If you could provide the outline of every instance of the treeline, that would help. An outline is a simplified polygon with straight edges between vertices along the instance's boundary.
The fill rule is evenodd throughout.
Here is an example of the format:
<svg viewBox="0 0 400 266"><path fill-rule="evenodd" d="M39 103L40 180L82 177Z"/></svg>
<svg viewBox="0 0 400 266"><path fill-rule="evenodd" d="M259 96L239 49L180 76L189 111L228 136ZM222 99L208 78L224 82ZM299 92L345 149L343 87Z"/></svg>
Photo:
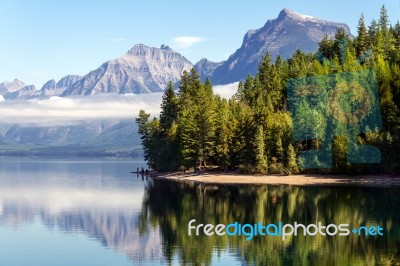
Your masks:
<svg viewBox="0 0 400 266"><path fill-rule="evenodd" d="M367 27L362 15L359 21L357 38L352 39L340 28L333 39L325 38L320 42L318 53L312 54L305 54L298 49L291 58L284 60L278 56L274 62L268 53L261 60L257 74L253 77L249 75L245 82L240 82L236 93L231 99L227 100L213 94L212 83L207 79L203 84L194 69L183 73L176 93L171 82L166 90L162 100L160 117L151 119L149 114L142 110L136 120L138 124L145 156L150 167L157 170L180 170L195 167L217 166L223 169L238 169L250 173L296 173L300 171L297 160L297 155L307 150L318 148L320 140L316 139L301 141L294 141L292 135L292 122L288 107L287 81L296 78L321 76L338 73L349 73L372 69L376 73L383 127L379 132L371 132L358 136L358 143L363 144L370 144L379 148L382 154L381 165L348 164L347 159L347 140L345 136L337 136L332 140L333 168L325 171L341 173L358 173L367 172L395 174L400 172L400 149L399 140L400 118L400 23L390 26L386 8L382 7L379 22L374 21Z"/></svg>

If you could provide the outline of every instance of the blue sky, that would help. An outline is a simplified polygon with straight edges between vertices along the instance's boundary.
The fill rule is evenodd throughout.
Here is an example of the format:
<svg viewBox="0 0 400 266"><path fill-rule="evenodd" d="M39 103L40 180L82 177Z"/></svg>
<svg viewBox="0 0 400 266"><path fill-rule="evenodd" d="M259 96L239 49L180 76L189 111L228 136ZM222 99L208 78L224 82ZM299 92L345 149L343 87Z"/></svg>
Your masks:
<svg viewBox="0 0 400 266"><path fill-rule="evenodd" d="M301 13L329 20L348 23L354 33L360 16L363 12L367 22L379 17L379 9L384 3L388 10L391 22L395 24L400 18L400 0L371 1L367 0L318 0L301 1L295 0L265 1L227 1L223 0L215 1L206 0L200 1L144 1L122 0L108 1L62 0L56 1L0 0L0 81L18 78L28 84L33 84L40 88L44 82L52 78L57 80L68 74L83 75L96 68L104 62L119 57L137 43L158 47L165 43L184 55L194 63L204 57L214 61L224 60L240 46L244 35L248 30L262 27L268 19L276 18L280 10L286 7Z"/></svg>

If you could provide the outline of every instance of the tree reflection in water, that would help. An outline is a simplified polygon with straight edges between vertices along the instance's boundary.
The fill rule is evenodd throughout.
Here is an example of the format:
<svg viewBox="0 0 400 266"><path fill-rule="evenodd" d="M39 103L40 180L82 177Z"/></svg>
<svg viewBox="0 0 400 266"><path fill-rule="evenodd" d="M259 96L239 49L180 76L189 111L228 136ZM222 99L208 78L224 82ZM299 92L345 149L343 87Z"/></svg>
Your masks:
<svg viewBox="0 0 400 266"><path fill-rule="evenodd" d="M177 183L164 180L156 180L146 188L139 224L140 232L145 233L150 229L159 228L162 239L163 252L169 262L178 256L182 264L211 264L214 256L230 254L237 257L239 261L259 265L359 265L392 264L400 263L400 232L399 228L400 206L396 203L400 202L400 188L380 188L347 186L333 187L260 186L206 185L197 185L193 183ZM357 236L352 234L348 236L303 236L289 237L284 241L279 237L258 236L247 242L244 236L188 236L188 222L192 219L196 219L196 223L227 224L234 222L254 224L261 220L264 224L281 222L293 224L295 222L306 224L314 223L331 224L348 223L351 228L363 225L369 226L378 224L384 228L384 236Z"/></svg>

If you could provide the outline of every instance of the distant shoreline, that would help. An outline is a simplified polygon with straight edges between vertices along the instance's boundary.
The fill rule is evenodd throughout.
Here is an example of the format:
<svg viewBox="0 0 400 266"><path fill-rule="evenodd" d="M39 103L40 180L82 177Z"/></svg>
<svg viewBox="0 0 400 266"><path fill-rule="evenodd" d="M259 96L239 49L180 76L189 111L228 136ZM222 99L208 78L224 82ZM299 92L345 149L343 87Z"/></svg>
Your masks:
<svg viewBox="0 0 400 266"><path fill-rule="evenodd" d="M303 186L368 186L377 187L400 186L400 177L396 177L375 175L362 175L358 176L338 175L325 175L311 174L289 175L244 175L232 173L202 173L198 174L190 173L182 173L176 172L174 173L155 173L152 178L156 179L171 180L169 181L180 182L195 183L209 185L280 185Z"/></svg>

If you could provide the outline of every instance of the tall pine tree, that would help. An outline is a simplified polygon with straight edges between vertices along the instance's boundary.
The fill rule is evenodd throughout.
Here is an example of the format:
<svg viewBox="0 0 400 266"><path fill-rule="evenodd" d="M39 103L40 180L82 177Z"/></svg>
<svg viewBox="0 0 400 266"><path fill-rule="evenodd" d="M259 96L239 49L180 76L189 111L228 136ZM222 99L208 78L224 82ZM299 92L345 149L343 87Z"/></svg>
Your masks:
<svg viewBox="0 0 400 266"><path fill-rule="evenodd" d="M362 14L359 20L357 28L358 35L355 41L356 49L357 53L357 57L361 56L362 54L368 50L368 42L367 29L365 23L364 15Z"/></svg>

